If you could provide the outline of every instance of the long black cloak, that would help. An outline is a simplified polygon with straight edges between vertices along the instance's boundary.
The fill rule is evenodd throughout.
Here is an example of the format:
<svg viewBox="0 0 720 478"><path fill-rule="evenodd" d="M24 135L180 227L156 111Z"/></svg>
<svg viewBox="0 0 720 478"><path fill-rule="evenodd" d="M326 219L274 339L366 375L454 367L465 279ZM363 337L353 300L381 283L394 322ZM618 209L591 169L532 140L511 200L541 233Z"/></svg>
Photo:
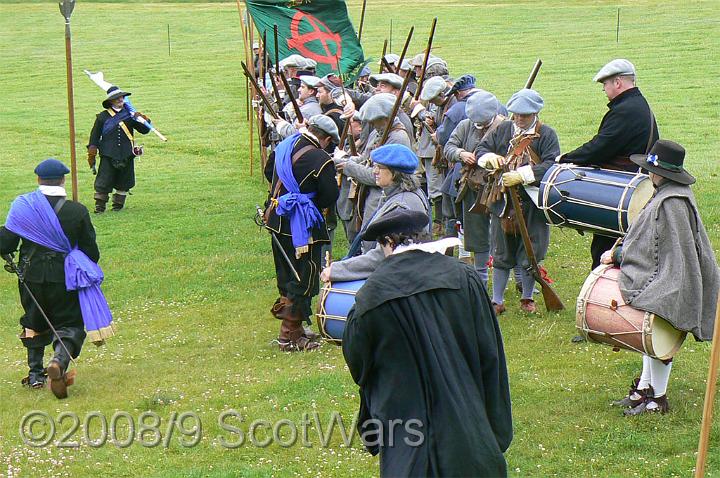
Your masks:
<svg viewBox="0 0 720 478"><path fill-rule="evenodd" d="M412 250L388 256L369 278L357 295L354 309L350 311L343 338L343 352L354 380L360 387L361 401L358 428L369 451L380 456L381 476L506 476L506 464L503 454L510 444L512 437L511 403L502 337L488 295L474 269L442 254ZM391 420L402 420L400 424L392 427ZM409 420L419 420L420 426Z"/></svg>

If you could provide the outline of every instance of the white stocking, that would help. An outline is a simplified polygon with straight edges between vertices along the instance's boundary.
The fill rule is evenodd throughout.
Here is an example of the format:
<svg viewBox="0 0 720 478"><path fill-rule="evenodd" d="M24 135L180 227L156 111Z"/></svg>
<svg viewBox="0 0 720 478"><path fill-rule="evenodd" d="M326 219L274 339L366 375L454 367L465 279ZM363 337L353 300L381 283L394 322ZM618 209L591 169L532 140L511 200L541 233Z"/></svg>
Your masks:
<svg viewBox="0 0 720 478"><path fill-rule="evenodd" d="M655 359L651 359L651 384L655 393L654 397L660 397L666 394L668 384L672 366L672 362L666 365L661 360Z"/></svg>
<svg viewBox="0 0 720 478"><path fill-rule="evenodd" d="M651 382L651 366L652 358L646 355L643 355L643 367L642 372L638 386L637 385L638 390L642 390L647 389Z"/></svg>

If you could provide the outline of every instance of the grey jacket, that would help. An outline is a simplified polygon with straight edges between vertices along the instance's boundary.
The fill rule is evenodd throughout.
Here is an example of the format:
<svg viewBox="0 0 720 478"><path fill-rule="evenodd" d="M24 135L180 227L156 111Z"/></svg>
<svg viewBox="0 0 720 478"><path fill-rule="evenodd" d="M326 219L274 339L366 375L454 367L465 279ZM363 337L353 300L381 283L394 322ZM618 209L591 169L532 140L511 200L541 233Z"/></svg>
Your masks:
<svg viewBox="0 0 720 478"><path fill-rule="evenodd" d="M370 218L377 208L380 200L381 193L381 189L376 186L374 176L372 172L372 163L370 159L370 153L378 147L376 143L381 139L378 130L373 130L370 134L366 146L361 155L352 157L344 163L344 167L343 174L348 177L353 178L358 184L362 184L369 188L364 207L363 214L364 221ZM385 144L402 144L410 148L409 140L406 133L401 130L391 131ZM395 124L401 124L396 117ZM344 200L348 201L346 195Z"/></svg>
<svg viewBox="0 0 720 478"><path fill-rule="evenodd" d="M713 249L699 215L694 196L689 187L670 181L661 184L654 195L631 226L623 243L621 254L622 258L619 285L624 300L635 308L653 313L665 319L677 329L692 333L697 340L708 341L712 338L717 299L720 286L720 275Z"/></svg>
<svg viewBox="0 0 720 478"><path fill-rule="evenodd" d="M363 254L342 261L334 262L331 267L330 279L334 282L339 281L349 281L367 278L377 267L385 257L381 247L374 242L363 241ZM428 232L431 226L428 200L422 190L408 191L400 190L398 185L394 184L388 188L382 189L382 195L377 212L368 223L372 223L398 207L428 213ZM374 245L368 250L367 245Z"/></svg>

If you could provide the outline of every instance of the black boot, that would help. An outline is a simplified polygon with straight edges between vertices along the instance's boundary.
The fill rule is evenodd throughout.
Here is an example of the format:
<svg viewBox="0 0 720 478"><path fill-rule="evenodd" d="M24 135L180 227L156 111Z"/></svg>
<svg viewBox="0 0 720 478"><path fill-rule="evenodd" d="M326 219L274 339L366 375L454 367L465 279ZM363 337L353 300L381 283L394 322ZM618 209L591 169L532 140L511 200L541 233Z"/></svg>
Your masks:
<svg viewBox="0 0 720 478"><path fill-rule="evenodd" d="M94 196L95 202L95 208L94 212L98 214L105 212L107 203L109 199L109 193L102 193L96 192Z"/></svg>
<svg viewBox="0 0 720 478"><path fill-rule="evenodd" d="M112 211L119 211L123 209L124 207L127 195L126 194L122 194L114 193L112 199Z"/></svg>
<svg viewBox="0 0 720 478"><path fill-rule="evenodd" d="M51 390L58 399L68 398L67 386L72 384L72 377L68 377L67 370L70 361L70 357L64 347L58 341L54 341L55 351L54 357L50 361L47 370ZM64 342L66 346L71 346L66 342Z"/></svg>
<svg viewBox="0 0 720 478"><path fill-rule="evenodd" d="M34 389L43 388L47 378L44 367L44 347L33 347L31 348L27 348L27 360L29 368L29 373L27 377L22 380L22 384Z"/></svg>

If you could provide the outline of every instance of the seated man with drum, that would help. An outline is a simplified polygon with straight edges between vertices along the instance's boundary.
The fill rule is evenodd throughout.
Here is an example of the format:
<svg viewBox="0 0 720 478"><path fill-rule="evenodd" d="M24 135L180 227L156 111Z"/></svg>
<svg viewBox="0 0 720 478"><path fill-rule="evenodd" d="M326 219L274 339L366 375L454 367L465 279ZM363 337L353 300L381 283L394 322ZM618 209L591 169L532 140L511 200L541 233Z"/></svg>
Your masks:
<svg viewBox="0 0 720 478"><path fill-rule="evenodd" d="M648 154L631 155L629 159L638 166L649 171L656 193L630 228L622 244L602 254L601 263L619 265L620 269L618 284L623 300L633 308L649 312L664 319L677 330L693 334L697 341L707 341L712 339L716 303L720 286L720 276L713 249L699 215L694 196L689 187L696 180L683 167L685 151L679 144L665 140L658 140ZM666 391L672 364L672 356L663 361L644 354L642 376L634 381L629 395L614 404L630 407L624 414L633 415L650 412L666 413L669 409Z"/></svg>
<svg viewBox="0 0 720 478"><path fill-rule="evenodd" d="M363 255L356 255L360 250L362 235L371 224L395 209L400 208L418 211L428 215L428 234L431 230L431 219L429 202L420 187L419 180L415 172L418 166L418 158L407 146L396 144L387 144L373 150L370 154L376 184L382 191L378 207L371 217L366 218L365 225L351 245L347 257L343 260L333 263L322 271L320 277L324 282L351 281L367 278L385 257L382 250L375 242L365 240L362 244Z"/></svg>
<svg viewBox="0 0 720 478"><path fill-rule="evenodd" d="M377 240L385 258L357 293L355 307L350 312L343 336L343 354L353 378L360 388L360 408L357 427L367 448L373 455L380 454L380 476L394 477L421 476L507 476L507 466L503 454L509 447L513 434L509 384L502 336L487 293L474 268L428 247L449 239L417 245L417 233L427 228L427 214L417 211L397 208L373 222L364 233L366 240Z"/></svg>
<svg viewBox="0 0 720 478"><path fill-rule="evenodd" d="M582 166L588 166L627 171L637 171L639 167L628 159L631 154L646 153L659 136L655 118L648 103L640 91L635 85L636 71L632 63L624 59L616 59L603 66L592 80L603 84L603 90L610 101L607 106L609 110L602 119L598 132L593 138L581 146L556 158L561 163L572 163ZM593 270L599 264L601 254L614 245L615 237L595 233L591 246L592 266Z"/></svg>
<svg viewBox="0 0 720 478"><path fill-rule="evenodd" d="M522 89L511 96L506 109L512 113L512 119L504 121L484 137L474 151L478 166L502 173L501 182L503 188L521 185L538 186L547 169L551 167L560 150L558 137L554 129L542 123L537 116L544 105L542 97L533 89ZM518 228L512 204L504 191L500 190L496 173L488 197L488 207L495 216L491 222L491 241L494 245L492 253L494 261L492 298L497 315L507 310L504 304L504 293L511 269L518 265L523 267L521 309L531 313L537 311L533 296L535 280L528 270L530 263ZM544 260L549 245L550 231L543 214L524 188L519 188L522 209L537 262Z"/></svg>

